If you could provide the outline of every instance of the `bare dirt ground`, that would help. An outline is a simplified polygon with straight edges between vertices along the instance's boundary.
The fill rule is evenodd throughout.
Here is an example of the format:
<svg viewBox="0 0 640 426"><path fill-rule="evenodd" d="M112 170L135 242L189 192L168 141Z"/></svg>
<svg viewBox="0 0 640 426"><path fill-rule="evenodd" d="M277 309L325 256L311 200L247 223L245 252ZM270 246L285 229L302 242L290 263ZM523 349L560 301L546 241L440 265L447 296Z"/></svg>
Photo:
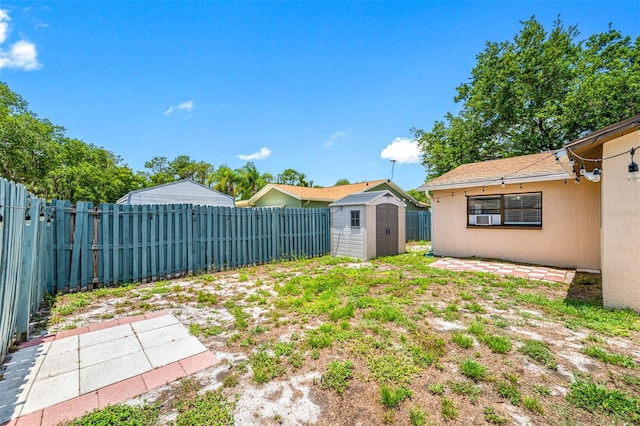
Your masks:
<svg viewBox="0 0 640 426"><path fill-rule="evenodd" d="M592 315L559 308L544 301L572 299L595 301L602 296L598 277L579 275L572 285L515 280L484 274L444 272L427 267L432 260L423 255L426 247L413 247L411 252L401 256L365 262L326 258L280 263L100 291L57 297L52 311L41 317L41 324L50 332L165 308L176 317L222 361L220 365L197 374L192 381L200 392L221 387L230 400L236 400L233 414L236 425L304 425L455 424L578 425L631 423L622 417L579 408L565 398L577 376L639 398L640 382L636 368L608 363L583 353L584 348L595 346L640 364L640 318L630 313L618 333L596 325L603 310L594 308ZM161 423L171 423L178 415L170 402L180 394L180 384L173 383L128 402L132 404L163 403ZM322 383L330 362L352 360L354 373L342 395ZM519 351L529 339L545 342L557 366L553 369ZM412 393L395 408L386 408L381 401L381 388L387 384L391 387L407 387ZM471 329L482 323L487 334L504 336L513 346L504 353L496 353ZM474 382L461 373L461 362L471 358L486 367L485 377ZM328 346L315 344L310 337L323 324L330 324L334 338ZM321 277L329 276L339 268L343 282L330 299ZM267 380L256 379L256 354L263 352L275 363L266 369ZM409 358L415 346L438 354L430 362L420 363ZM350 303L355 307L354 313L332 321L331 312ZM456 331L473 338L469 349L453 342ZM313 277L316 288L311 293L295 286ZM279 341L294 351L279 357L273 355ZM450 400L456 415L444 411ZM512 400L505 389L516 389ZM375 300L383 300L390 305L379 306Z"/></svg>

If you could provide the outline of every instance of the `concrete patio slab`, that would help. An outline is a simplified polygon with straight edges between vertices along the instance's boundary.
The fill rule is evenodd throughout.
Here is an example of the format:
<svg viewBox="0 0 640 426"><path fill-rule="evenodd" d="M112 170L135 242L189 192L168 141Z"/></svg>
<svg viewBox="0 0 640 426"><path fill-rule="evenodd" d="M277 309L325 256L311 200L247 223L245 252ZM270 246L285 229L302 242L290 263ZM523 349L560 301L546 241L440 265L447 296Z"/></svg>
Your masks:
<svg viewBox="0 0 640 426"><path fill-rule="evenodd" d="M109 321L101 325L93 325L33 339L23 344L17 352L13 353L0 369L3 378L0 382L0 425L54 425L76 418L93 409L115 404L209 367L219 362L176 318L164 311Z"/></svg>
<svg viewBox="0 0 640 426"><path fill-rule="evenodd" d="M563 270L555 268L549 268L538 266L529 266L506 263L499 263L488 261L475 260L444 257L430 264L431 267L455 271L485 272L505 276L511 276L533 280L538 280L571 284L576 272L572 270Z"/></svg>

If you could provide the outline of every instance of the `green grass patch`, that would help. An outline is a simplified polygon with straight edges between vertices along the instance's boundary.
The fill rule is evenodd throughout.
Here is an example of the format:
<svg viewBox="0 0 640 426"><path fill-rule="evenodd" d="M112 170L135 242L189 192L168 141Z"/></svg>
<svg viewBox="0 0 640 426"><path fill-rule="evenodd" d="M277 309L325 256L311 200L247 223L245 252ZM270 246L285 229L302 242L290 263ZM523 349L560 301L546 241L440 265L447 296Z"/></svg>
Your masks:
<svg viewBox="0 0 640 426"><path fill-rule="evenodd" d="M388 409L393 409L398 407L401 402L408 398L412 396L412 391L409 389L403 386L396 388L391 388L386 385L382 385L380 392L381 396L381 400L384 407Z"/></svg>
<svg viewBox="0 0 640 426"><path fill-rule="evenodd" d="M442 405L441 410L442 417L447 420L453 420L457 419L458 415L458 411L454 401L446 397L441 400Z"/></svg>
<svg viewBox="0 0 640 426"><path fill-rule="evenodd" d="M494 335L486 335L479 338L480 341L485 344L490 348L492 352L497 353L506 353L511 351L512 347L512 343L510 338L506 336Z"/></svg>
<svg viewBox="0 0 640 426"><path fill-rule="evenodd" d="M409 409L409 418L411 426L427 426L427 420L428 416L426 411L420 406L417 406Z"/></svg>
<svg viewBox="0 0 640 426"><path fill-rule="evenodd" d="M433 384L429 384L427 387L430 392L435 395L441 395L443 394L445 389L445 385L440 383L437 383Z"/></svg>
<svg viewBox="0 0 640 426"><path fill-rule="evenodd" d="M473 381L464 380L463 381L453 382L449 382L449 388L455 393L459 395L463 395L468 397L471 403L476 403L477 399L481 392L480 387L472 382Z"/></svg>
<svg viewBox="0 0 640 426"><path fill-rule="evenodd" d="M278 376L283 375L287 368L282 364L280 356L275 354L271 354L264 348L262 348L250 357L250 364L252 368L254 381L259 384L266 383Z"/></svg>
<svg viewBox="0 0 640 426"><path fill-rule="evenodd" d="M611 390L602 385L584 380L578 379L571 384L569 392L566 397L567 401L573 405L591 412L597 412L617 417L622 420L632 423L636 423L640 422L640 400L632 397L616 389Z"/></svg>
<svg viewBox="0 0 640 426"><path fill-rule="evenodd" d="M477 382L486 378L487 372L487 368L472 358L468 358L463 361L459 365L461 373L468 378L473 380Z"/></svg>
<svg viewBox="0 0 640 426"><path fill-rule="evenodd" d="M210 305L215 305L219 302L215 294L203 291L199 291L197 297L197 302L201 304Z"/></svg>
<svg viewBox="0 0 640 426"><path fill-rule="evenodd" d="M551 369L556 370L558 366L553 353L549 349L546 343L541 341L530 339L528 339L523 342L523 346L519 348L519 351L534 360Z"/></svg>
<svg viewBox="0 0 640 426"><path fill-rule="evenodd" d="M533 397L525 396L522 399L522 405L527 409L532 412L537 414L542 415L544 414L544 410L540 402L537 398Z"/></svg>
<svg viewBox="0 0 640 426"><path fill-rule="evenodd" d="M495 412L495 408L491 406L487 406L483 408L484 417L485 421L490 424L500 425L504 425L508 423L508 419L500 416Z"/></svg>
<svg viewBox="0 0 640 426"><path fill-rule="evenodd" d="M194 399L190 400L181 400L177 405L178 411L178 415L175 422L176 426L211 425L226 425L233 426L234 422L233 412L235 408L235 401L228 401L221 388L214 391L208 391L200 395L196 395Z"/></svg>
<svg viewBox="0 0 640 426"><path fill-rule="evenodd" d="M625 355L614 353L609 352L598 346L594 345L582 349L581 352L591 357L602 361L608 364L618 365L623 367L630 368L637 368L637 364L632 357Z"/></svg>
<svg viewBox="0 0 640 426"><path fill-rule="evenodd" d="M341 396L349 386L349 381L353 376L354 367L352 361L339 362L338 360L330 363L321 379L321 387L335 390Z"/></svg>
<svg viewBox="0 0 640 426"><path fill-rule="evenodd" d="M368 362L368 366L373 375L379 383L386 384L391 383L408 384L415 375L422 369L415 365L410 358L397 353L383 355L372 359Z"/></svg>
<svg viewBox="0 0 640 426"><path fill-rule="evenodd" d="M516 383L512 381L499 381L495 383L496 390L500 396L509 400L512 404L517 406L521 404L522 399L522 395Z"/></svg>
<svg viewBox="0 0 640 426"><path fill-rule="evenodd" d="M451 340L455 343L462 348L467 349L471 348L474 344L474 340L472 337L460 332L454 332L451 336Z"/></svg>
<svg viewBox="0 0 640 426"><path fill-rule="evenodd" d="M99 426L112 425L135 426L142 426L155 425L159 417L159 410L157 406L144 406L140 407L124 405L112 405L102 409L98 409L94 410L80 418L66 424L73 426Z"/></svg>

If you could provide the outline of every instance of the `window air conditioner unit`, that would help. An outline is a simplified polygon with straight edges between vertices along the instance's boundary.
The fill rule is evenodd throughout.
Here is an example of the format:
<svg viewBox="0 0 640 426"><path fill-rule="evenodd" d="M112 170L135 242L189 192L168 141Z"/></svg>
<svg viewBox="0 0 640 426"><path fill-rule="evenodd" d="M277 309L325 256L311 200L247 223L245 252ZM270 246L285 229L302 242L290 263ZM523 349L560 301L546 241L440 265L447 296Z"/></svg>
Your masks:
<svg viewBox="0 0 640 426"><path fill-rule="evenodd" d="M475 225L491 226L491 215L476 215Z"/></svg>

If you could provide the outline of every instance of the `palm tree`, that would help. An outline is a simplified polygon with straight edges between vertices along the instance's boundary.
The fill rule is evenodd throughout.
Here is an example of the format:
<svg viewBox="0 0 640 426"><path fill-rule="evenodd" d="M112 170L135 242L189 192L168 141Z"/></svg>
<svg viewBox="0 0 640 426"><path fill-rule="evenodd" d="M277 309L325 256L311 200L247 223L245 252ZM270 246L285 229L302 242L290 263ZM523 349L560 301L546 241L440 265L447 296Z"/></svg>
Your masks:
<svg viewBox="0 0 640 426"><path fill-rule="evenodd" d="M239 179L238 175L236 171L223 164L208 175L206 183L214 189L229 195L235 198L236 196L235 192Z"/></svg>

